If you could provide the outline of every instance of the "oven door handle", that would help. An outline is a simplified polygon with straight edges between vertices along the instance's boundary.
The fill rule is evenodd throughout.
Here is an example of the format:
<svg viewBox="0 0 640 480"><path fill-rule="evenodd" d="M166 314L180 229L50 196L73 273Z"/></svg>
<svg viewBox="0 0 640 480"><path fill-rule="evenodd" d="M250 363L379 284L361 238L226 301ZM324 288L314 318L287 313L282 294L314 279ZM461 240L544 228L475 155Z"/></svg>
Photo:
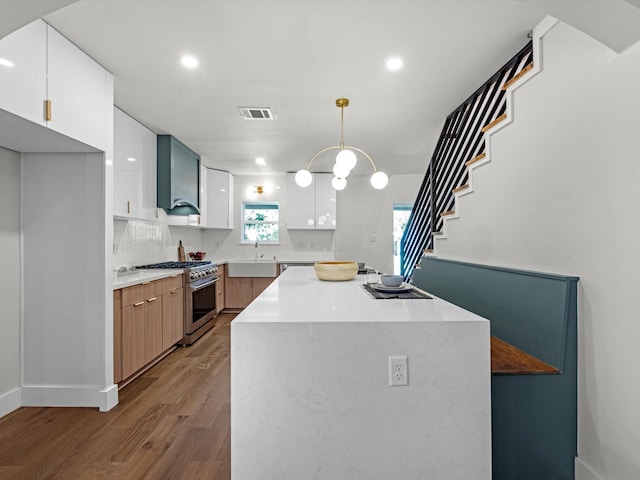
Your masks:
<svg viewBox="0 0 640 480"><path fill-rule="evenodd" d="M190 290L192 293L212 285L219 281L220 277L216 277L210 281L208 281L204 283L195 285L196 286L190 285Z"/></svg>

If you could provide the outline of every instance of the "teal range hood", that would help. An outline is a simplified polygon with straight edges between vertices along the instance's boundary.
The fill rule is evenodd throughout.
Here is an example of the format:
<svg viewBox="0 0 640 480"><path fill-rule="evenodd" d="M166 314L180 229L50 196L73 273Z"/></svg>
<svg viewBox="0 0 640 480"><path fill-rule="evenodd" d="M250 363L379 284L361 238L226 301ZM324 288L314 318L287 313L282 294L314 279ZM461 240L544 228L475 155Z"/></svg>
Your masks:
<svg viewBox="0 0 640 480"><path fill-rule="evenodd" d="M165 210L168 215L178 215L185 216L195 214L200 215L199 202L200 164L200 156L173 136L169 135L157 135L157 205Z"/></svg>

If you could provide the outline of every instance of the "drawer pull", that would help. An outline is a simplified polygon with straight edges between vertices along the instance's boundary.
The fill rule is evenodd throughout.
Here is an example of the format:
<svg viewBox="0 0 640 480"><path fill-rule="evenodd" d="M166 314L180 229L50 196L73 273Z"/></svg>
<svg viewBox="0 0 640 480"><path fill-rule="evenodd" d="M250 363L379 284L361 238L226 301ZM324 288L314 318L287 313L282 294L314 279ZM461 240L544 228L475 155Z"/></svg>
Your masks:
<svg viewBox="0 0 640 480"><path fill-rule="evenodd" d="M141 285L146 285L151 284L151 281L146 281L148 282L142 282Z"/></svg>
<svg viewBox="0 0 640 480"><path fill-rule="evenodd" d="M172 295L177 293L178 290L177 289L172 291L171 292Z"/></svg>
<svg viewBox="0 0 640 480"><path fill-rule="evenodd" d="M147 302L152 302L156 300L157 298L158 297L153 297L148 299L147 298Z"/></svg>
<svg viewBox="0 0 640 480"><path fill-rule="evenodd" d="M140 306L144 304L146 302L142 301L141 302L135 303L134 302L134 307Z"/></svg>

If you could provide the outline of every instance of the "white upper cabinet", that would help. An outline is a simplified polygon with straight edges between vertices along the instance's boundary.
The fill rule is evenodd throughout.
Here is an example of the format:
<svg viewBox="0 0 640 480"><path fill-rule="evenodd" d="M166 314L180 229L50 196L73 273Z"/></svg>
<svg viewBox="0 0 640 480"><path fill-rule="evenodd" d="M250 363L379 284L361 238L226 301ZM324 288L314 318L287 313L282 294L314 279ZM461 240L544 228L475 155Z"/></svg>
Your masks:
<svg viewBox="0 0 640 480"><path fill-rule="evenodd" d="M51 103L51 118L47 125L56 131L104 151L107 147L105 123L108 115L107 109L114 108L107 104L107 71L51 27L48 27L48 99Z"/></svg>
<svg viewBox="0 0 640 480"><path fill-rule="evenodd" d="M99 150L106 151L110 137L108 123L113 105L111 74L42 20L37 20L0 40L0 92L0 108L28 120L51 129Z"/></svg>
<svg viewBox="0 0 640 480"><path fill-rule="evenodd" d="M207 190L205 206L206 216L205 224L207 228L226 229L233 229L233 218L234 178L231 173L207 168Z"/></svg>
<svg viewBox="0 0 640 480"><path fill-rule="evenodd" d="M207 189L208 181L208 170L201 162L200 166L199 189L199 198L200 220L200 226L205 227L207 226L207 209L208 187Z"/></svg>
<svg viewBox="0 0 640 480"><path fill-rule="evenodd" d="M41 125L45 125L44 108L47 91L47 52L46 48L47 36L47 25L43 22L38 20L5 37L0 40L0 108L21 117Z"/></svg>
<svg viewBox="0 0 640 480"><path fill-rule="evenodd" d="M331 184L333 174L313 173L313 180L311 185L304 188L298 186L295 182L295 173L286 173L286 200L287 229L322 230L336 230L336 193Z"/></svg>
<svg viewBox="0 0 640 480"><path fill-rule="evenodd" d="M333 178L333 174L315 174L313 183L315 186L315 228L318 230L336 230L336 192L331 183Z"/></svg>
<svg viewBox="0 0 640 480"><path fill-rule="evenodd" d="M118 108L114 108L114 216L121 217L143 219L153 219L157 217L156 198L156 161L157 143L155 134Z"/></svg>

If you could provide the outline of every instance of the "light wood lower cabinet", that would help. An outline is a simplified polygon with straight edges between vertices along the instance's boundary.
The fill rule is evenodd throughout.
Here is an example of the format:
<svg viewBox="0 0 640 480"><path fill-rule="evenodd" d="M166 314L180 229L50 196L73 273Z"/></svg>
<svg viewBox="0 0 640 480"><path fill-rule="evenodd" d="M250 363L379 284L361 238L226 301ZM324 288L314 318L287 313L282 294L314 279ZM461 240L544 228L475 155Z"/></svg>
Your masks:
<svg viewBox="0 0 640 480"><path fill-rule="evenodd" d="M147 364L161 354L163 350L162 346L163 320L162 297L154 296L146 299L144 316L143 353L143 364Z"/></svg>
<svg viewBox="0 0 640 480"><path fill-rule="evenodd" d="M184 335L184 294L181 275L123 288L114 292L114 379L116 383L126 379L151 362L182 339Z"/></svg>
<svg viewBox="0 0 640 480"><path fill-rule="evenodd" d="M226 308L225 295L225 265L218 265L218 275L219 279L216 285L216 309L219 314Z"/></svg>
<svg viewBox="0 0 640 480"><path fill-rule="evenodd" d="M142 301L122 307L122 352L121 357L122 379L126 378L135 372L145 364L144 357L144 349L145 301L141 300ZM114 357L114 362L117 361Z"/></svg>
<svg viewBox="0 0 640 480"><path fill-rule="evenodd" d="M262 293L275 279L275 277L271 278L272 277L257 277L253 278L252 288L253 300Z"/></svg>
<svg viewBox="0 0 640 480"><path fill-rule="evenodd" d="M276 277L227 277L225 280L225 307L231 309L239 309L244 308L248 305L274 281Z"/></svg>
<svg viewBox="0 0 640 480"><path fill-rule="evenodd" d="M162 294L163 314L162 349L163 351L174 345L182 339L184 335L184 288L178 288Z"/></svg>
<svg viewBox="0 0 640 480"><path fill-rule="evenodd" d="M121 304L121 290L115 290L113 297L114 330L114 382L116 383L122 380L122 365L120 360L122 355L122 345L121 341L122 337L122 324L121 317L122 319Z"/></svg>

